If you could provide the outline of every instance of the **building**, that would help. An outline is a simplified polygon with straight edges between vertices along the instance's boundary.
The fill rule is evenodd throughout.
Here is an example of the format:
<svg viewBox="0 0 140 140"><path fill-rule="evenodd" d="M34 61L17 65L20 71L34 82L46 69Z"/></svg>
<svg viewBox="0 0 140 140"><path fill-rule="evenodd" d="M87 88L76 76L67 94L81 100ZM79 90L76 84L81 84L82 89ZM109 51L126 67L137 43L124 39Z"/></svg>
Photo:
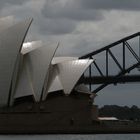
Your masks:
<svg viewBox="0 0 140 140"><path fill-rule="evenodd" d="M40 41L24 42L27 33L32 22L32 18L18 23L9 27L4 26L4 30L0 30L0 134L27 134L66 133L128 133L140 133L140 126L139 122L121 122L116 118L98 118L98 107L95 105L93 105L93 100L96 95L90 92L87 86L83 83L81 81L84 75L84 73L92 63L94 59L80 59L77 57L71 57L67 56L63 57L55 57L55 54L60 44L47 44Z"/></svg>
<svg viewBox="0 0 140 140"><path fill-rule="evenodd" d="M28 42L24 43L25 38L29 28L32 22L32 18L27 20L23 21L2 30L0 34L0 66L1 64L0 73L0 105L4 107L10 106L14 106L14 103L20 99L20 102L26 98L31 97L34 103L48 102L48 98L51 96L57 96L61 92L63 98L71 96L71 94L85 94L90 100L90 92L86 86L82 83L78 82L88 67L92 64L93 60L91 59L80 59L77 57L54 57L56 51L60 44L46 44L41 41L36 41Z"/></svg>
<svg viewBox="0 0 140 140"><path fill-rule="evenodd" d="M2 34L1 41L1 60L2 68L0 71L1 78L0 85L2 96L0 104L3 106L9 104L7 105L12 105L15 99L21 97L32 95L36 103L46 99L48 94L56 91L63 90L65 95L69 95L72 91L80 78L85 71L94 60L85 59L79 60L81 59L70 57L54 57L56 51L59 45L42 44L44 43L41 41L35 41L31 42L23 43L29 27L33 19L31 19L24 21L4 30Z"/></svg>

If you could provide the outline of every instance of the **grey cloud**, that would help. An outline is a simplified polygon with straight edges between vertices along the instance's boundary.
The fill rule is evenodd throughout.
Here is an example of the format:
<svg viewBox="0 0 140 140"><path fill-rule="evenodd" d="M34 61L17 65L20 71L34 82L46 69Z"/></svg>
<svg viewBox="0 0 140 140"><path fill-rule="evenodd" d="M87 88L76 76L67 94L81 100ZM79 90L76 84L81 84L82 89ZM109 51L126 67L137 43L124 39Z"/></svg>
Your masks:
<svg viewBox="0 0 140 140"><path fill-rule="evenodd" d="M75 29L78 24L78 21L82 21L97 20L101 20L104 18L102 12L98 11L99 10L86 9L82 8L78 0L77 1L73 0L64 0L66 1L58 0L47 0L42 11L42 14L46 20L46 22L42 23L41 22L42 26L40 26L40 31L43 33L47 33L45 32L52 34L65 34L72 33Z"/></svg>
<svg viewBox="0 0 140 140"><path fill-rule="evenodd" d="M42 8L45 6L42 4L42 5L37 7L37 4L41 3L41 2L44 3L44 1L45 1L47 5L49 1L48 1L43 0L38 2L31 0L29 1L27 1L23 3L21 4L23 5L13 6L8 5L5 10L5 7L1 13L5 13L2 15L6 15L6 16L10 14L15 15L15 17L19 19L29 17L33 17L34 19L34 21L31 27L34 31L32 32L37 32L37 34L47 35L51 34L52 35L59 35L66 34L70 33L74 31L77 25L78 24L74 21L69 19L63 18L48 18L43 16L45 15L42 15ZM47 11L46 11L43 9L44 12L49 13L49 10L51 10L51 1L53 4L53 0L51 0L48 7L47 6ZM60 3L60 0L58 0L58 3Z"/></svg>
<svg viewBox="0 0 140 140"><path fill-rule="evenodd" d="M29 1L27 0L1 0L0 3L0 8L2 8L6 6L7 5L20 5L24 3L25 1Z"/></svg>
<svg viewBox="0 0 140 140"><path fill-rule="evenodd" d="M14 24L14 17L12 16L8 16L6 17L0 18L0 31L5 29L6 28L7 28Z"/></svg>
<svg viewBox="0 0 140 140"><path fill-rule="evenodd" d="M48 18L64 18L74 20L95 20L101 20L104 18L103 14L103 10L109 10L113 9L124 10L140 10L140 2L137 0L99 0L64 0L66 1L60 0L47 0L43 10L42 11L43 15Z"/></svg>
<svg viewBox="0 0 140 140"><path fill-rule="evenodd" d="M74 20L99 20L103 19L103 15L100 11L89 9L85 9L79 5L81 5L82 4L78 2L80 1L71 0L67 0L63 5L60 1L61 0L56 1L48 0L45 5L43 10L42 11L43 15L48 18L64 18Z"/></svg>
<svg viewBox="0 0 140 140"><path fill-rule="evenodd" d="M128 10L140 10L140 1L138 0L78 0L79 2L80 4L81 2L82 7L86 8L97 9L101 9L99 10L103 9L107 9L105 10L109 9L113 9Z"/></svg>
<svg viewBox="0 0 140 140"><path fill-rule="evenodd" d="M64 19L45 19L44 22L40 23L40 27L39 25L40 29L39 27L41 33L46 34L46 33L49 34L57 34L55 35L61 34L65 34L73 32L76 27L76 22L70 20Z"/></svg>
<svg viewBox="0 0 140 140"><path fill-rule="evenodd" d="M19 2L15 4L10 4L6 6L1 9L0 10L0 17L4 17L9 15L13 15L14 17L14 21L20 21L25 19L31 17L34 19L29 32L26 38L28 41L28 39L30 40L41 39L41 34L43 34L39 29L41 25L42 22L44 22L44 17L42 17L42 15L40 11L41 11L44 4L44 0L38 0L40 1L32 0L23 0L22 4L19 4ZM46 26L45 23L44 26Z"/></svg>

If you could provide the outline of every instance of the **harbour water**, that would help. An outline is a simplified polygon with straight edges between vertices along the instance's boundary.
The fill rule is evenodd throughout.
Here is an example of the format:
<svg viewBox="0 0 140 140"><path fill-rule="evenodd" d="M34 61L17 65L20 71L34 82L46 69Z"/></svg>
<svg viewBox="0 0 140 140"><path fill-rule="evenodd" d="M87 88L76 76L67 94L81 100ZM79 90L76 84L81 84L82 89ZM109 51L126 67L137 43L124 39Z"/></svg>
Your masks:
<svg viewBox="0 0 140 140"><path fill-rule="evenodd" d="M98 135L2 135L0 136L0 140L26 140L24 139L29 140L139 140L140 138L140 134L104 134L100 135L96 134Z"/></svg>

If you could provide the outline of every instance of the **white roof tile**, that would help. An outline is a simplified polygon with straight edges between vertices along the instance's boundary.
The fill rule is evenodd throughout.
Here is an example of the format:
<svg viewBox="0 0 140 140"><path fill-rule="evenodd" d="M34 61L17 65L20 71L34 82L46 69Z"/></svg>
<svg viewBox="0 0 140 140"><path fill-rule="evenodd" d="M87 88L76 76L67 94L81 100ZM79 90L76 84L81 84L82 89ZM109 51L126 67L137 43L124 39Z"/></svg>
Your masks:
<svg viewBox="0 0 140 140"><path fill-rule="evenodd" d="M23 21L10 27L6 29L1 32L0 33L0 65L1 63L0 72L0 90L1 88L0 97L0 104L5 105L7 105L8 99L8 97L11 93L12 95L10 86L11 87L13 88L14 83L12 83L13 81L14 76L13 74L15 70L15 67L21 48L23 42L27 33L29 27L32 21L32 19L28 19L28 20Z"/></svg>

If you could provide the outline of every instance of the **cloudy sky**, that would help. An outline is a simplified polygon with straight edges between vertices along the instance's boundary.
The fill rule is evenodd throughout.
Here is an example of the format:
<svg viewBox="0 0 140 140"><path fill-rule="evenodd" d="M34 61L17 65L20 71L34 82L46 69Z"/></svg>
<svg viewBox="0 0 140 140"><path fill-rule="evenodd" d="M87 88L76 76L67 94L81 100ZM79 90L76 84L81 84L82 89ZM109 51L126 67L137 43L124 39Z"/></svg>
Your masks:
<svg viewBox="0 0 140 140"><path fill-rule="evenodd" d="M140 0L0 0L0 17L3 17L7 16L7 18L0 23L1 28L1 24L5 24L9 25L15 22L32 16L34 20L28 35L26 39L27 41L38 40L40 39L45 41L54 42L60 42L59 48L56 55L65 55L80 56L109 44L121 38L134 33L140 31ZM139 84L132 84L130 85L124 85L113 87L111 86L103 90L97 98L96 103L101 105L106 104L113 104L128 105L135 104L140 106L140 95Z"/></svg>

